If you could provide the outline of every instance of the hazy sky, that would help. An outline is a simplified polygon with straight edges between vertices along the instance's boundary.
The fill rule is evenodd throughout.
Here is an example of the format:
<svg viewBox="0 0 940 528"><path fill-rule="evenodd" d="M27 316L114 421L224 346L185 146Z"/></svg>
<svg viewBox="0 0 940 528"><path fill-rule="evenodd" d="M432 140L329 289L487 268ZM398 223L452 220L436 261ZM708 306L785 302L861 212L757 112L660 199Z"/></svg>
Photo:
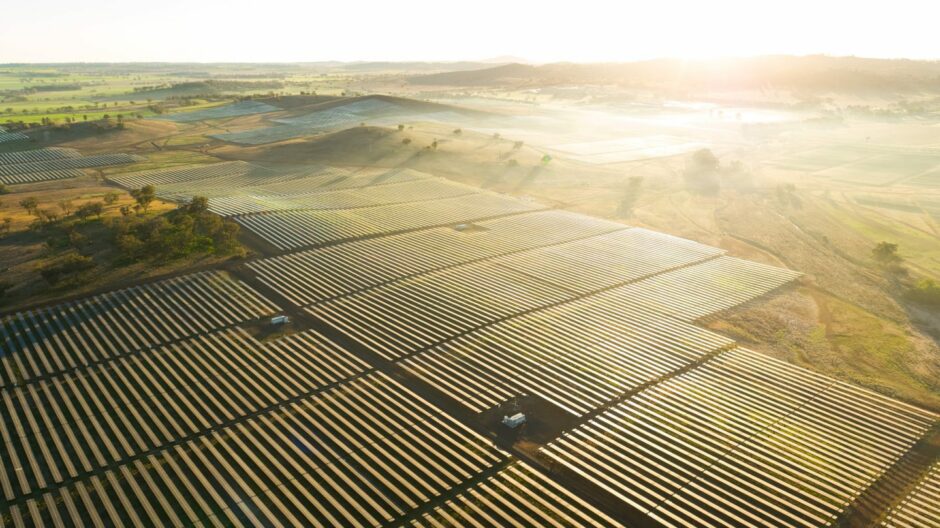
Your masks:
<svg viewBox="0 0 940 528"><path fill-rule="evenodd" d="M940 39L936 24L940 10L933 1L810 0L766 1L710 0L657 0L640 2L583 0L565 2L517 0L421 1L397 0L312 1L274 0L185 1L181 0L5 0L0 7L0 62L101 61L199 61L460 60L512 55L535 61L622 61L660 57L700 58L770 54L817 54L940 59Z"/></svg>

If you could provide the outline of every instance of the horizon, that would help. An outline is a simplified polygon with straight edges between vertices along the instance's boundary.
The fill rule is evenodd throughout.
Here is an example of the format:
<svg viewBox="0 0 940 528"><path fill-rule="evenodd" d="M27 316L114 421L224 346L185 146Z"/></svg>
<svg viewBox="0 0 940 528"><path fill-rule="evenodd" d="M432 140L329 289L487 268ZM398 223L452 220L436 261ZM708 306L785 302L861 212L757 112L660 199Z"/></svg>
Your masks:
<svg viewBox="0 0 940 528"><path fill-rule="evenodd" d="M805 59L814 58L926 62L940 62L940 57L933 58L885 57L854 55L840 55L820 53L807 54L771 54L689 58L674 56L663 56L628 60L594 61L583 61L561 60L555 61L535 61L520 57L508 57L503 61L502 57L480 58L465 58L441 60L412 60L408 59L390 60L370 60L366 59L348 60L338 60L325 59L321 60L271 61L214 61L184 60L174 61L164 60L144 61L60 61L0 62L0 66L57 65L119 65L123 64L134 65L162 64L211 65L307 65L330 64L369 64L378 63L401 64L415 63L424 64L454 64L469 63L495 67L511 64L521 64L535 66L562 64L598 65L607 64L628 64L663 61L680 61L696 63L783 58Z"/></svg>
<svg viewBox="0 0 940 528"><path fill-rule="evenodd" d="M468 10L441 11L439 4L423 0L404 5L369 2L364 4L312 6L291 0L276 0L261 7L241 0L223 5L212 2L193 5L174 0L155 5L130 5L109 0L93 0L76 14L64 0L51 0L41 18L35 16L33 5L15 4L4 8L9 23L0 37L0 63L120 63L124 62L217 63L381 62L446 62L479 61L468 57L519 56L533 63L614 63L665 58L692 59L776 55L818 55L934 61L940 59L940 50L932 39L931 17L910 17L923 2L902 0L889 12L870 6L843 6L798 0L777 13L741 0L725 0L705 6L681 0L669 0L652 5L624 7L590 1L572 9L540 5L532 0L505 5L487 0Z"/></svg>

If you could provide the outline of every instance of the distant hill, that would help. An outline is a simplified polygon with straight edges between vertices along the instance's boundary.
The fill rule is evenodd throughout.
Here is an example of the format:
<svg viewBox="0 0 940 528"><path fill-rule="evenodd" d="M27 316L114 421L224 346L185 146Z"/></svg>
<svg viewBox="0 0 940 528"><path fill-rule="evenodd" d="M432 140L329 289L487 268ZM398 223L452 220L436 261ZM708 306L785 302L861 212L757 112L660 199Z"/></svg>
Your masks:
<svg viewBox="0 0 940 528"><path fill-rule="evenodd" d="M940 61L920 61L818 56L797 57L785 56L770 56L754 58L707 61L688 61L665 59L627 63L590 64L557 63L538 66L511 64L468 71L456 71L410 77L408 82L419 85L466 86L544 86L574 84L615 84L627 86L676 87L717 91L729 90L779 89L796 91L857 93L876 92L940 92Z"/></svg>
<svg viewBox="0 0 940 528"><path fill-rule="evenodd" d="M475 70L491 66L494 62L482 61L462 61L458 62L363 62L341 63L333 65L331 69L362 73L395 72L443 72Z"/></svg>

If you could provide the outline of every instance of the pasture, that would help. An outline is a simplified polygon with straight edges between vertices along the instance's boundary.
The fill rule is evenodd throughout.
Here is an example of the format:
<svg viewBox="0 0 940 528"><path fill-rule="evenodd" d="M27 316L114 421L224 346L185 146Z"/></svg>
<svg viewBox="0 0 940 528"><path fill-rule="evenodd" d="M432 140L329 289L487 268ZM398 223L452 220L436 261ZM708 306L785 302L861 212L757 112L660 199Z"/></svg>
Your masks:
<svg viewBox="0 0 940 528"><path fill-rule="evenodd" d="M569 159L596 164L605 164L618 163L673 156L694 151L707 146L702 142L676 136L660 135L629 138L623 138L553 145L548 148L560 153Z"/></svg>

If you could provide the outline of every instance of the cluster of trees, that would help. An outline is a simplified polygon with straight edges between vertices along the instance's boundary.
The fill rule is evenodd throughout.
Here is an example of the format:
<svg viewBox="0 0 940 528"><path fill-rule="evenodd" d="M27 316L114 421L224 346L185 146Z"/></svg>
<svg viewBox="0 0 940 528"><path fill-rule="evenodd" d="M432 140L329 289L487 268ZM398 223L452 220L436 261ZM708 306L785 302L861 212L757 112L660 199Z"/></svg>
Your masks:
<svg viewBox="0 0 940 528"><path fill-rule="evenodd" d="M71 218L83 221L87 220L91 217L101 218L106 206L114 204L121 195L114 191L104 194L102 201L86 202L76 207L72 200L66 199L58 201L58 210L53 208L43 208L36 197L25 197L19 201L19 205L35 218L30 227L35 230L41 230L57 225L61 222Z"/></svg>
<svg viewBox="0 0 940 528"><path fill-rule="evenodd" d="M775 192L778 203L783 206L798 209L802 207L802 201L796 192L797 190L796 185L792 183L782 183L777 186Z"/></svg>
<svg viewBox="0 0 940 528"><path fill-rule="evenodd" d="M919 303L935 307L940 305L940 285L931 279L921 279L914 286L907 290L907 297L912 300Z"/></svg>
<svg viewBox="0 0 940 528"><path fill-rule="evenodd" d="M240 226L232 221L224 220L208 211L208 198L195 196L190 203L172 212L154 217L147 217L137 214L132 216L127 209L122 209L122 215L109 221L114 242L119 250L124 261L136 261L144 259L167 261L198 253L233 255L244 255L244 250L237 240ZM155 190L151 185L131 192L139 206L145 213L155 196Z"/></svg>
<svg viewBox="0 0 940 528"><path fill-rule="evenodd" d="M109 192L99 201L92 201L76 204L67 199L58 202L58 209L43 207L35 197L26 197L19 201L20 205L36 218L31 228L43 233L46 238L46 246L52 253L47 264L40 269L40 274L47 283L54 286L77 284L85 280L97 267L96 261L86 248L94 247L93 253L99 255L112 255L113 264L119 265L145 260L165 262L195 254L244 255L244 250L237 240L239 225L209 212L209 203L206 197L194 197L191 202L170 212L154 215L148 213L156 197L156 190L152 185L129 191L135 203L119 207L120 215L106 216L107 206L114 206L120 197L118 192ZM0 232L9 231L9 219L0 224Z"/></svg>
<svg viewBox="0 0 940 528"><path fill-rule="evenodd" d="M882 268L903 280L908 275L908 271L903 265L903 258L899 253L899 244L882 241L873 248L871 253L874 261L879 264ZM940 285L935 280L928 278L923 278L912 284L908 283L903 294L909 300L932 307L940 307Z"/></svg>
<svg viewBox="0 0 940 528"><path fill-rule="evenodd" d="M686 188L694 192L702 194L712 194L717 193L720 189L720 161L710 149L700 149L692 154L688 159L683 173L683 177L685 181Z"/></svg>
<svg viewBox="0 0 940 528"><path fill-rule="evenodd" d="M724 187L744 192L751 192L755 190L752 171L739 160L733 160L722 165L718 157L708 148L695 151L688 157L682 174L686 189L697 194L710 195L716 194ZM786 197L789 204L798 199L792 193L796 188L784 188L785 191L790 192L790 196Z"/></svg>
<svg viewBox="0 0 940 528"><path fill-rule="evenodd" d="M632 217L637 202L641 194L644 180L643 176L630 176L627 181L627 185L617 211L617 215L624 218Z"/></svg>

